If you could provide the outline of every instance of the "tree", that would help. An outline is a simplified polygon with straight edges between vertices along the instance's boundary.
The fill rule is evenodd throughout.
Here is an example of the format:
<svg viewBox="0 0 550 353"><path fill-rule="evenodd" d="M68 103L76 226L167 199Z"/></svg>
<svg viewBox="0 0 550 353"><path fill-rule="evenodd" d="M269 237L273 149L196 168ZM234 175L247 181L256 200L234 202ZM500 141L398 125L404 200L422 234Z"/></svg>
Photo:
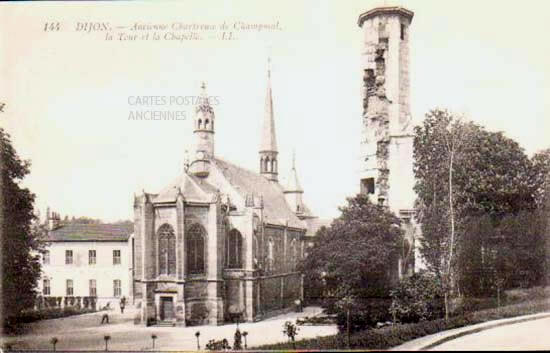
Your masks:
<svg viewBox="0 0 550 353"><path fill-rule="evenodd" d="M12 320L24 309L33 307L35 301L37 281L40 277L40 262L37 254L42 248L39 240L44 231L43 227L39 226L37 218L33 212L35 195L26 188L22 188L18 183L29 173L30 162L21 160L13 147L8 134L0 127L0 139L1 183L0 192L2 197L0 203L2 246L2 312L4 320Z"/></svg>
<svg viewBox="0 0 550 353"><path fill-rule="evenodd" d="M373 204L365 194L347 199L347 205L340 208L341 214L329 227L320 230L316 235L314 245L308 249L308 255L299 266L305 275L305 283L315 283L324 300L322 305L339 313L338 320L342 319L341 329L346 326L346 312L334 305L342 296L342 288L347 288L345 295L357 298L352 315L352 326L358 328L373 324L388 317L388 308L390 303L389 292L393 282L397 279L397 264L402 238L399 219L385 207Z"/></svg>
<svg viewBox="0 0 550 353"><path fill-rule="evenodd" d="M461 283L474 294L479 288L463 281L475 273L486 280L482 290L488 290L495 282L497 257L505 256L505 248L499 246L507 241L499 240L497 229L501 221L511 215L536 208L535 195L540 186L541 172L533 169L533 164L518 144L500 132L491 132L476 124L458 119L447 111L435 110L428 113L422 125L415 128L414 148L417 201L417 217L422 228L421 251L430 269L443 279L443 284L447 286L445 293L461 295ZM486 257L487 261L479 262L479 256Z"/></svg>
<svg viewBox="0 0 550 353"><path fill-rule="evenodd" d="M359 195L347 199L348 205L340 208L341 216L333 221L330 227L326 228L315 237L315 242L312 248L308 249L308 255L300 265L306 276L320 282L324 280L327 292L335 292L342 284L353 289L354 293L349 293L361 297L366 297L372 295L387 295L390 285L391 269L395 267L391 260L396 263L401 239L400 220L383 206L373 204L365 195ZM324 278L320 279L323 272Z"/></svg>
<svg viewBox="0 0 550 353"><path fill-rule="evenodd" d="M465 205L460 202L463 190L457 185L457 181L464 177L461 173L460 167L465 164L467 145L471 136L472 125L464 123L446 111L434 110L426 115L423 126L415 127L414 152L415 161L414 169L417 180L415 190L419 196L417 203L417 216L422 228L423 237L421 241L426 253L426 258L432 270L441 278L444 290L445 308L445 318L448 319L449 311L449 296L454 288L456 279L455 258L456 247L459 235L457 228L462 220L461 214Z"/></svg>
<svg viewBox="0 0 550 353"><path fill-rule="evenodd" d="M535 191L535 201L538 208L545 208L545 199L547 190L549 190L550 186L550 148L535 153L531 159L532 164L531 175L532 180Z"/></svg>

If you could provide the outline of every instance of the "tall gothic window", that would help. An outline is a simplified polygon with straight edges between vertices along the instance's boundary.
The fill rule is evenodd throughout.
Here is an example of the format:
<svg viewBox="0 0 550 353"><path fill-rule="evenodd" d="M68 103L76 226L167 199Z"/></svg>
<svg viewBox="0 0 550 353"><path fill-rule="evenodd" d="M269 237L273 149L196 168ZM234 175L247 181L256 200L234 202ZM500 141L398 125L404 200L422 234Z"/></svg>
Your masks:
<svg viewBox="0 0 550 353"><path fill-rule="evenodd" d="M186 235L186 244L187 272L190 274L200 274L205 272L205 233L202 227L197 224L193 224L189 229Z"/></svg>
<svg viewBox="0 0 550 353"><path fill-rule="evenodd" d="M162 275L174 275L176 272L176 261L175 238L174 231L172 227L167 224L163 224L159 229L157 233L158 234L159 274Z"/></svg>
<svg viewBox="0 0 550 353"><path fill-rule="evenodd" d="M274 243L272 238L269 238L268 242L267 243L267 270L268 272L272 272L274 268Z"/></svg>
<svg viewBox="0 0 550 353"><path fill-rule="evenodd" d="M293 271L296 269L297 259L297 246L296 241L294 238L291 242L290 247L290 266L291 266L290 270Z"/></svg>
<svg viewBox="0 0 550 353"><path fill-rule="evenodd" d="M227 250L228 268L243 268L242 253L242 238L241 234L238 230L234 229L229 232L228 237L227 246Z"/></svg>

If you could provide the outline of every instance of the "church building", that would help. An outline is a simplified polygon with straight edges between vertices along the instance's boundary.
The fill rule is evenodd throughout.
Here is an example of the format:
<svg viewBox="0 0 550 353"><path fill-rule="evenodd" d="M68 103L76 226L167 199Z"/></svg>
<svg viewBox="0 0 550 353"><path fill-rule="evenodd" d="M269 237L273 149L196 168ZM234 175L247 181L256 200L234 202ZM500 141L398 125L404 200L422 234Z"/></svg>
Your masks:
<svg viewBox="0 0 550 353"><path fill-rule="evenodd" d="M195 110L194 125L195 150L194 157L186 162L181 175L159 192L154 194L144 192L134 199L134 299L140 311L134 320L136 324L149 325L154 324L179 326L211 324L216 325L230 321L256 321L290 309L296 299L303 299L303 278L295 267L304 255L307 238L313 234L316 220L302 200L303 191L293 164L288 185L283 187L278 180L279 157L277 148L270 73L268 69L268 80L264 119L258 158L259 169L256 173L215 156L215 123L217 118L208 98L204 83L200 102Z"/></svg>

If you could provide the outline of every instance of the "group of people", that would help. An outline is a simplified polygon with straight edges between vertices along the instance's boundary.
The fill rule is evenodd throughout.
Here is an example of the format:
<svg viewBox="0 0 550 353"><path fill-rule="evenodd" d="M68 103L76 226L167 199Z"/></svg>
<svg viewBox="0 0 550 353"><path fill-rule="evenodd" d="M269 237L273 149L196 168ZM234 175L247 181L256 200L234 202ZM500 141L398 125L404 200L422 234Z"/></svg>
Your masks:
<svg viewBox="0 0 550 353"><path fill-rule="evenodd" d="M123 315L126 304L126 297L124 296L120 299L119 304L121 313ZM109 322L109 316L107 312L105 312L102 316L101 324L105 324L104 323L108 324ZM110 303L109 301L103 309L104 310L109 311L107 310L111 310Z"/></svg>

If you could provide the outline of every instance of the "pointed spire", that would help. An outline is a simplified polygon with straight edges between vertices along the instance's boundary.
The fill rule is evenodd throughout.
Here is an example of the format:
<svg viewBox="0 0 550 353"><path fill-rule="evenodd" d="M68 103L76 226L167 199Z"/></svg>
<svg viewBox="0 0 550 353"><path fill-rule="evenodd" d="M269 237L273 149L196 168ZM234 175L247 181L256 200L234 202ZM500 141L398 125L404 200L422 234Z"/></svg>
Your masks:
<svg viewBox="0 0 550 353"><path fill-rule="evenodd" d="M292 164L292 168L289 177L287 181L287 185L285 188L285 192L303 192L303 190L300 184L297 173L295 163L295 151L293 151Z"/></svg>
<svg viewBox="0 0 550 353"><path fill-rule="evenodd" d="M261 141L260 152L268 151L273 152L277 152L277 147L275 129L274 113L273 108L272 90L271 83L271 60L272 59L268 58L268 68L267 73L268 77L266 98L265 102L264 115L263 127Z"/></svg>

